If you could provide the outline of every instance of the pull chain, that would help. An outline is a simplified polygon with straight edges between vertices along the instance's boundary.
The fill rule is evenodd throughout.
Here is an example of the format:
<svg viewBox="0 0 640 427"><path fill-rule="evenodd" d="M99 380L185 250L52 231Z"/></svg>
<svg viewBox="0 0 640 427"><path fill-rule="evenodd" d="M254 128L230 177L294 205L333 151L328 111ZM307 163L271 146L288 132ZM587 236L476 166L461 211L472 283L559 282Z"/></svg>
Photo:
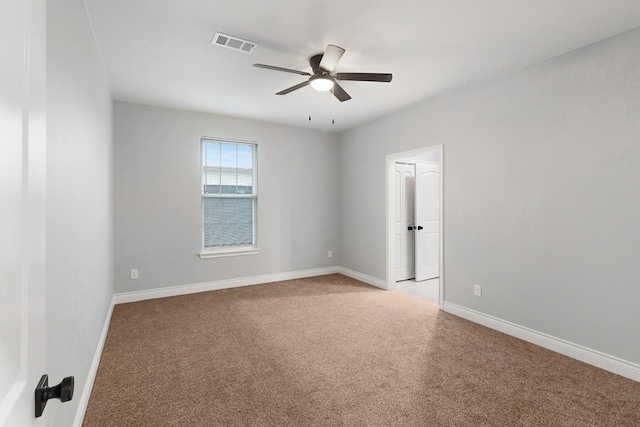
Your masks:
<svg viewBox="0 0 640 427"><path fill-rule="evenodd" d="M332 124L333 126L335 123L335 94L334 89L335 91L335 86L331 88L332 97L331 106Z"/></svg>
<svg viewBox="0 0 640 427"><path fill-rule="evenodd" d="M307 88L308 94L308 121L311 121L311 115L310 111L311 107L311 96L310 87L308 84Z"/></svg>

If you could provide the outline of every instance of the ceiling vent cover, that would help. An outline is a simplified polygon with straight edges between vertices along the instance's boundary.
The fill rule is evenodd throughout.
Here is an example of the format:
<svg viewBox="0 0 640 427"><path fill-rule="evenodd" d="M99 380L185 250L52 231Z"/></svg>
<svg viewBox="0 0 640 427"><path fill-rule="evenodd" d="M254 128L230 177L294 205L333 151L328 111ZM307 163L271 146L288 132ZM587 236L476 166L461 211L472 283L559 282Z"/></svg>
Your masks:
<svg viewBox="0 0 640 427"><path fill-rule="evenodd" d="M212 40L212 44L220 46L250 54L254 51L258 44L253 42L217 32Z"/></svg>

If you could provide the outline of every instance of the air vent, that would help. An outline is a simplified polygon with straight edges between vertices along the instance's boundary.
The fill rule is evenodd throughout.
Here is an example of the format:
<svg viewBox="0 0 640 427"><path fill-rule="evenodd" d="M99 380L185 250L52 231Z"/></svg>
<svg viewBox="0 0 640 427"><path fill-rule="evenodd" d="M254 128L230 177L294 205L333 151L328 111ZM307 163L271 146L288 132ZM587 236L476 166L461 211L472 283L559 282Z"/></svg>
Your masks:
<svg viewBox="0 0 640 427"><path fill-rule="evenodd" d="M256 43L220 33L215 33L214 37L211 43L220 46L250 54L256 48L258 44Z"/></svg>

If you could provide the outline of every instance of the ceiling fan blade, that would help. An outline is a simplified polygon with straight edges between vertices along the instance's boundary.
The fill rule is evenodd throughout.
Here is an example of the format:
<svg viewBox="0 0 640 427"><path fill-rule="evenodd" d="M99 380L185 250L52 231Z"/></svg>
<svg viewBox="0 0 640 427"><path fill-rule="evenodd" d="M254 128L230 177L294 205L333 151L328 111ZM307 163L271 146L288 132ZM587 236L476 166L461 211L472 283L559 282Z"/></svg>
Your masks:
<svg viewBox="0 0 640 427"><path fill-rule="evenodd" d="M332 90L335 97L342 102L349 100L352 97L336 82L334 82L334 85Z"/></svg>
<svg viewBox="0 0 640 427"><path fill-rule="evenodd" d="M335 76L336 79L343 81L361 81L384 82L390 82L392 79L392 74L388 73L337 73Z"/></svg>
<svg viewBox="0 0 640 427"><path fill-rule="evenodd" d="M320 62L319 67L330 72L333 70L345 52L345 49L331 44L329 44L326 49L324 53Z"/></svg>
<svg viewBox="0 0 640 427"><path fill-rule="evenodd" d="M272 70L285 72L306 76L311 76L311 74L307 72L303 71L300 71L286 68L273 66L264 64L260 64L256 63L258 64L253 64L254 67Z"/></svg>
<svg viewBox="0 0 640 427"><path fill-rule="evenodd" d="M276 93L276 95L285 95L289 93L299 89L308 85L310 81L306 81Z"/></svg>

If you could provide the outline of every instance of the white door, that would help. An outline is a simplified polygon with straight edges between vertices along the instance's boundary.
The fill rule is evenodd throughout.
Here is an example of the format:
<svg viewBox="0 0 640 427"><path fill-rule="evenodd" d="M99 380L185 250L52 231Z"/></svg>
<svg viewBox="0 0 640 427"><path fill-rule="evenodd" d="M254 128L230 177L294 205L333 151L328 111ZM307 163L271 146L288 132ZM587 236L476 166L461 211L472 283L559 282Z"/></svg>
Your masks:
<svg viewBox="0 0 640 427"><path fill-rule="evenodd" d="M1 0L0 5L0 171L0 426L21 427L43 425L42 418L35 420L34 391L40 377L44 372L45 322L45 204L46 126L45 111L46 49L45 4L43 0Z"/></svg>
<svg viewBox="0 0 640 427"><path fill-rule="evenodd" d="M415 281L421 281L439 277L439 212L440 188L439 181L440 177L438 164L416 163L416 175L415 179L416 197L416 214L415 251L416 255L415 268Z"/></svg>
<svg viewBox="0 0 640 427"><path fill-rule="evenodd" d="M414 258L415 238L413 229L415 208L414 207L415 177L415 166L412 164L400 163L395 163L394 179L395 191L395 201L394 205L395 213L395 246L396 254L395 259L396 265L395 280L398 281L410 279L414 277Z"/></svg>

